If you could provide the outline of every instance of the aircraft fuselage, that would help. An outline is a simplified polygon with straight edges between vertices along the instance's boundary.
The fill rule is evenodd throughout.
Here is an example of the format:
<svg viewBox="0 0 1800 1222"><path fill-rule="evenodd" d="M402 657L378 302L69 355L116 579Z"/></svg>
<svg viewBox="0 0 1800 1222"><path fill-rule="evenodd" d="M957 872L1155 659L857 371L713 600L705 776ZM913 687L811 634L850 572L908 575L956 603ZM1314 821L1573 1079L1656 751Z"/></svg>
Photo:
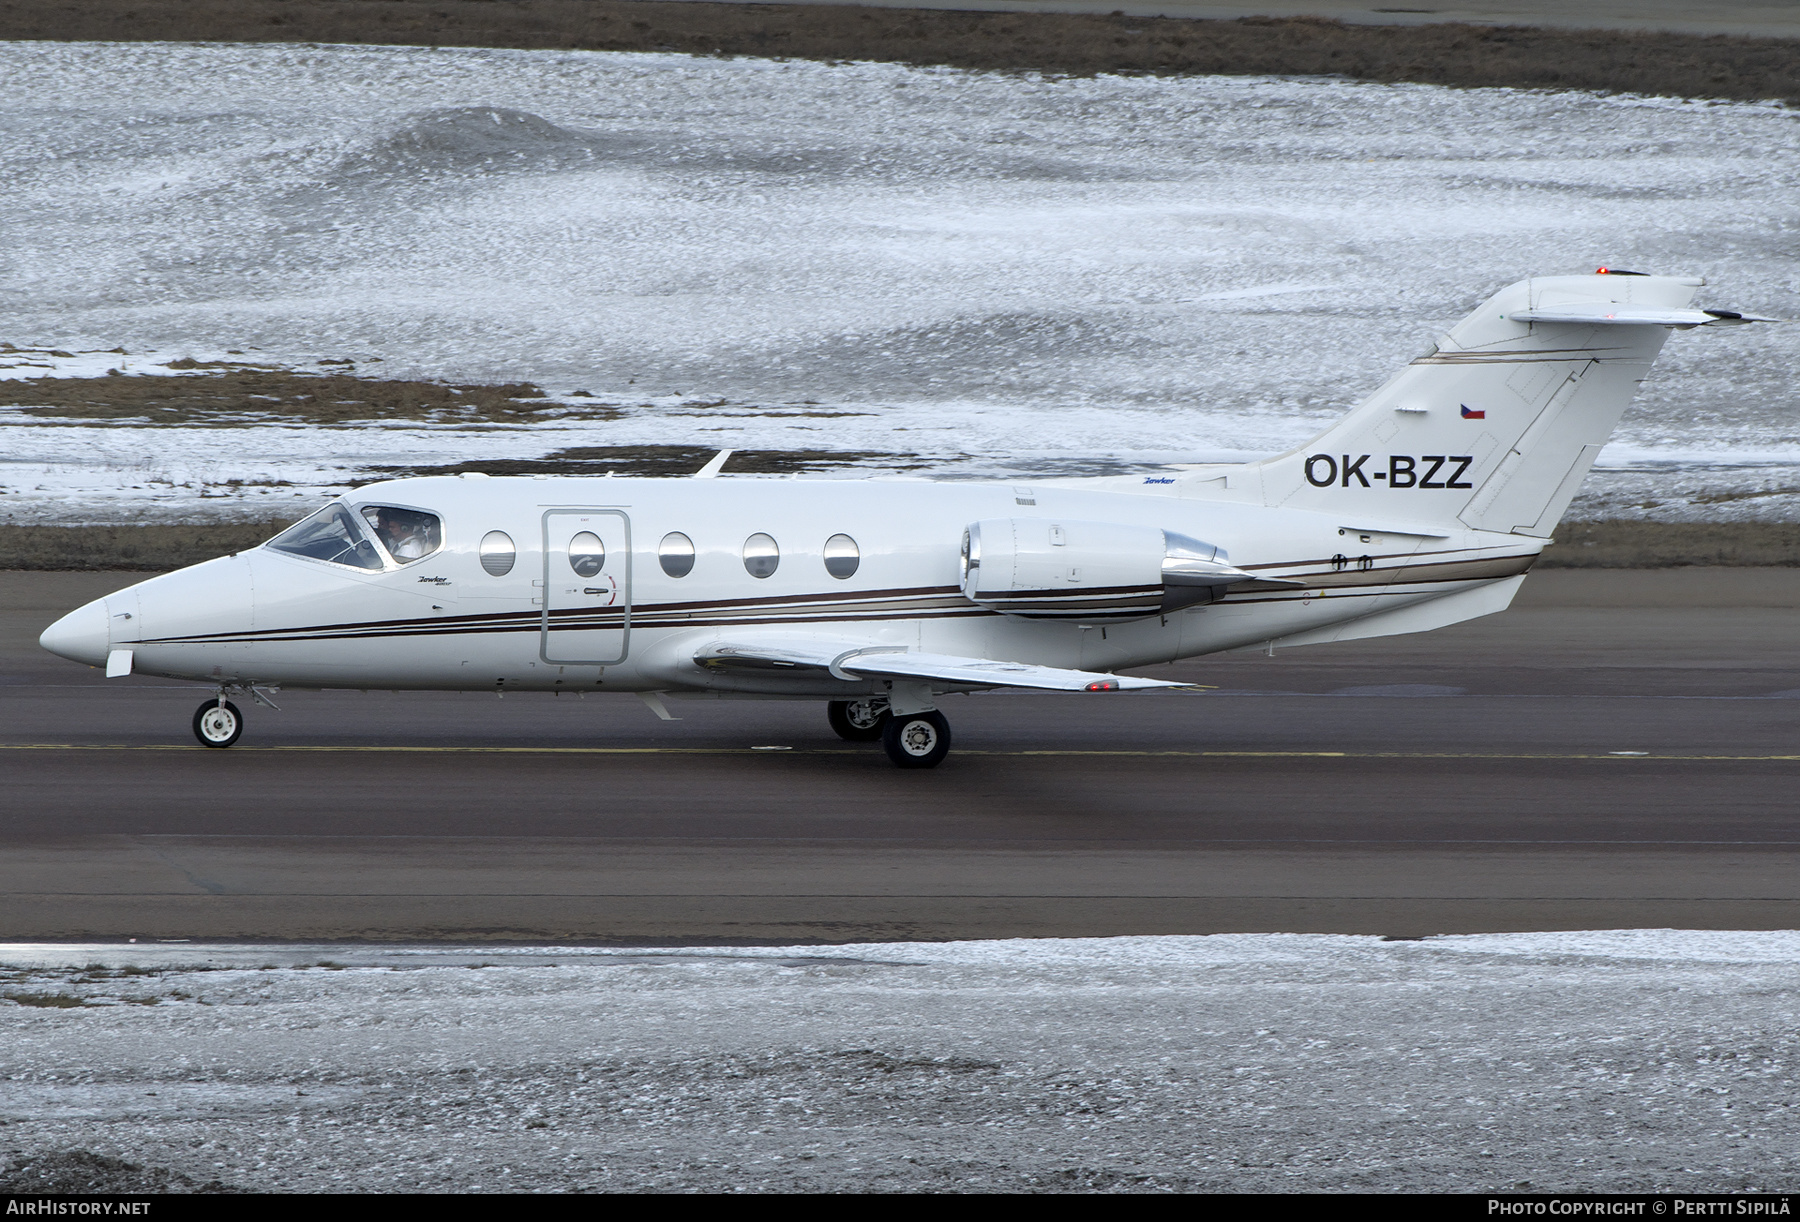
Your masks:
<svg viewBox="0 0 1800 1222"><path fill-rule="evenodd" d="M365 568L261 547L140 583L87 608L86 659L99 665L112 650L131 649L133 671L211 683L326 688L681 691L840 697L880 686L814 674L714 673L692 661L708 641L780 634L1096 671L1139 667L1276 640L1514 577L1528 568L1542 541L1518 537L1381 532L1330 516L1178 495L1161 482L1122 488L1123 479L994 485L873 480L434 478L368 485L343 500L347 507L386 506L422 511L441 519L442 545L424 559ZM1258 560L1251 573L1298 584L1228 589L1217 600L1164 613L1109 620L1023 618L974 603L963 591L962 538L971 521L1116 524L1174 531ZM479 548L496 531L516 547L514 562L502 575L484 571ZM660 550L671 533L692 540L691 568L677 577L664 570ZM601 538L604 556L592 573L577 572L569 541L583 532ZM854 571L839 578L826 569L826 544L848 536L856 551ZM756 535L774 543L773 571L754 576L744 554ZM1084 555L1071 549L1077 589Z"/></svg>

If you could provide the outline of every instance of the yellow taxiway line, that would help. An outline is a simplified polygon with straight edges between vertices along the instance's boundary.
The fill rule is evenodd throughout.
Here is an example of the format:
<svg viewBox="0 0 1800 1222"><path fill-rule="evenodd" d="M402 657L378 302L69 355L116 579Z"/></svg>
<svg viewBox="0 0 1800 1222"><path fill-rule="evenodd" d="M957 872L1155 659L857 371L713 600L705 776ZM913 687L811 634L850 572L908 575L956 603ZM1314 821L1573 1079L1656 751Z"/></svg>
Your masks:
<svg viewBox="0 0 1800 1222"><path fill-rule="evenodd" d="M1643 752L1519 753L1367 751L1132 750L1128 749L1025 749L1019 750L957 749L958 756L1005 757L1093 757L1195 759L1377 760L1384 759L1491 761L1719 762L1800 762L1800 754L1727 755L1723 754L1663 754ZM230 754L271 753L518 754L527 755L750 755L765 754L836 755L869 754L870 747L799 747L777 746L714 747L592 747L389 745L275 745L229 747ZM209 748L183 744L106 744L32 743L0 745L0 752L206 752Z"/></svg>

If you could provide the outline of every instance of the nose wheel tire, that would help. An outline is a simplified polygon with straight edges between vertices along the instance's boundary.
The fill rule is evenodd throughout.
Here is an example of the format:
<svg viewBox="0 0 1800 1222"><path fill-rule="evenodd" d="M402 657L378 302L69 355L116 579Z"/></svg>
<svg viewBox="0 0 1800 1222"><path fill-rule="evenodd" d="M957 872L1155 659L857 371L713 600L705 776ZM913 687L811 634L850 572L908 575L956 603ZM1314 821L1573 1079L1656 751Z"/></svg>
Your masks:
<svg viewBox="0 0 1800 1222"><path fill-rule="evenodd" d="M243 728L243 719L239 710L234 704L211 699L202 704L196 712L193 721L193 729L196 737L202 745L214 748L226 748L231 746L240 738Z"/></svg>
<svg viewBox="0 0 1800 1222"><path fill-rule="evenodd" d="M829 702L827 708L828 719L832 729L841 739L851 742L871 742L881 739L886 721L889 716L886 701L871 698L861 700Z"/></svg>
<svg viewBox="0 0 1800 1222"><path fill-rule="evenodd" d="M939 712L933 711L888 716L882 730L882 741L889 758L896 766L904 768L931 768L937 766L950 753L951 737L947 719Z"/></svg>

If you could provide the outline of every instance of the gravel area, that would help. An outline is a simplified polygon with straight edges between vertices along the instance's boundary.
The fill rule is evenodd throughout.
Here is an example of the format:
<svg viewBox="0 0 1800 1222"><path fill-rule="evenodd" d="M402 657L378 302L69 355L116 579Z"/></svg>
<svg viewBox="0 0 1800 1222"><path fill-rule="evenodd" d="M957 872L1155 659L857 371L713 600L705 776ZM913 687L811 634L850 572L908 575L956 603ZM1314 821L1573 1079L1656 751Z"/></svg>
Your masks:
<svg viewBox="0 0 1800 1222"><path fill-rule="evenodd" d="M89 1164L118 1184L120 1162L175 1183L267 1191L1491 1191L1791 1191L1796 1179L1800 933L1636 932L1443 937L1420 942L1277 935L696 950L129 946L0 948L9 1005L0 1005L0 1152L10 1161L0 1189Z"/></svg>

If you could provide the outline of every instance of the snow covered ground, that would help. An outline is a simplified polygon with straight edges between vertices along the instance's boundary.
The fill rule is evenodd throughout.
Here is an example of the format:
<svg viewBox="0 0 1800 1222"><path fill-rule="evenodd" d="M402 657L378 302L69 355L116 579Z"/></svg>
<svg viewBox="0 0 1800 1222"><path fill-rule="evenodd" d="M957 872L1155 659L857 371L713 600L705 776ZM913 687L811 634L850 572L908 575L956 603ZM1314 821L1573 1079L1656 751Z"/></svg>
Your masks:
<svg viewBox="0 0 1800 1222"><path fill-rule="evenodd" d="M0 991L32 1004L0 1004L0 1146L13 1163L51 1150L84 1149L247 1188L311 1190L1059 1190L1792 1190L1800 1173L1800 933L1631 932L1464 936L1401 943L1354 937L1264 935L704 950L124 945L0 947Z"/></svg>
<svg viewBox="0 0 1800 1222"><path fill-rule="evenodd" d="M537 456L568 445L682 444L917 453L943 475L1075 470L1264 454L1295 444L1349 405L1491 291L1523 275L1616 266L1708 276L1707 303L1800 316L1800 114L1771 105L1245 78L1055 80L887 65L696 59L664 55L374 47L0 43L0 159L9 197L0 225L0 340L16 345L0 376L156 371L171 359L236 357L298 368L352 359L363 374L537 383L623 408L617 419L490 428L199 429L60 423L0 411L0 521L107 521L264 513L267 500L317 496L371 465ZM1800 442L1794 421L1800 327L1677 335L1592 485L1610 513L1800 516ZM284 493L225 489L227 479L288 478ZM1776 494L1708 502L1721 491Z"/></svg>

